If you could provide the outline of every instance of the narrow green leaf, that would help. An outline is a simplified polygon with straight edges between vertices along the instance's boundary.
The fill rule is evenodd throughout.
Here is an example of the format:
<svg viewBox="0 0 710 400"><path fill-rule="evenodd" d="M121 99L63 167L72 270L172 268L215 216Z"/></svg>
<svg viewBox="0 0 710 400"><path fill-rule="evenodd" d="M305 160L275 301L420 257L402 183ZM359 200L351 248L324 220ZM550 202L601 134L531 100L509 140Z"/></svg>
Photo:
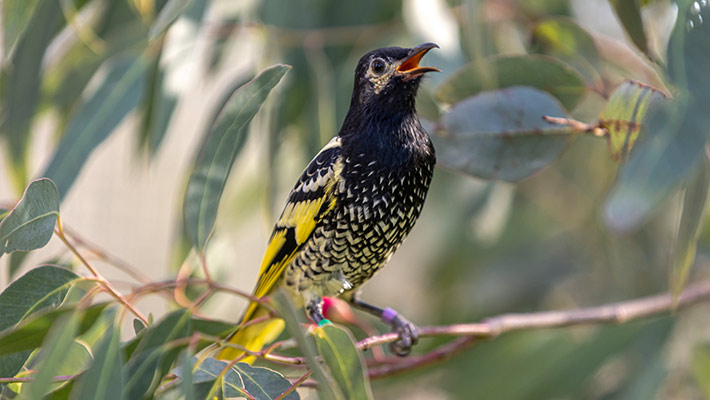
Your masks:
<svg viewBox="0 0 710 400"><path fill-rule="evenodd" d="M530 176L555 161L567 147L573 137L567 128L546 122L542 116L566 117L566 114L556 99L547 93L530 87L514 87L506 89L485 92L456 104L442 119L436 135L432 135L437 151L437 157L442 165L485 179L497 179L514 182Z"/></svg>
<svg viewBox="0 0 710 400"><path fill-rule="evenodd" d="M592 36L571 18L558 16L543 19L533 30L533 39L543 53L556 57L568 64L582 75L589 86L600 88L602 84L600 72L602 68L601 59L594 40Z"/></svg>
<svg viewBox="0 0 710 400"><path fill-rule="evenodd" d="M240 374L246 391L257 400L272 400L277 398L291 387L291 383L276 371L263 367L254 367L245 363L237 363L233 368ZM282 399L289 400L297 400L301 398L296 391L292 391ZM225 396L230 396L229 392L225 391Z"/></svg>
<svg viewBox="0 0 710 400"><path fill-rule="evenodd" d="M695 261L697 242L706 208L710 186L710 161L706 158L699 166L698 170L685 186L682 214L679 222L678 229L672 248L671 273L671 291L675 297L682 291L688 279L692 265Z"/></svg>
<svg viewBox="0 0 710 400"><path fill-rule="evenodd" d="M704 148L708 132L708 126L684 104L687 103L677 99L653 106L647 112L648 118L643 122L638 139L626 163L622 164L616 181L610 192L605 205L605 220L608 226L619 232L627 232L635 229L647 220L652 214L679 186L683 180L688 179L703 161L705 154Z"/></svg>
<svg viewBox="0 0 710 400"><path fill-rule="evenodd" d="M372 391L364 368L364 364L361 353L355 346L353 337L349 332L334 325L327 325L316 328L313 333L318 350L329 369L331 374L338 384L342 392L347 394L349 399L373 399Z"/></svg>
<svg viewBox="0 0 710 400"><path fill-rule="evenodd" d="M7 51L9 44L13 49L12 54L4 53L10 57L3 60L5 65L0 74L1 99L0 116L1 133L7 137L7 155L10 161L11 177L18 191L27 184L27 170L26 165L27 147L31 134L30 128L37 109L40 96L39 91L42 78L42 68L45 52L54 38L66 21L61 11L59 1L38 0L11 0L1 2L3 11L3 30L11 35L4 37ZM7 10L11 14L4 14Z"/></svg>
<svg viewBox="0 0 710 400"><path fill-rule="evenodd" d="M679 89L689 92L691 96L690 106L696 108L699 115L705 117L706 124L710 117L707 110L710 105L710 82L707 78L707 72L710 68L710 3L702 0L678 0L678 17L668 45L667 53L668 65L668 73L671 80Z"/></svg>
<svg viewBox="0 0 710 400"><path fill-rule="evenodd" d="M170 38L171 46L179 46L181 57L166 57L164 41L160 41L160 50L156 56L148 76L147 86L149 90L145 98L142 128L140 132L139 148L146 151L151 157L155 156L165 137L179 98L184 94L189 85L176 85L175 82L184 82L185 66L194 61L191 55L197 42L197 35L186 33L198 31L208 2L204 1L182 0L173 0L164 6L150 32L155 31L160 21L165 15L178 12L171 17L179 18L183 27L182 34ZM179 44L171 43L179 39ZM159 29L167 29L167 26Z"/></svg>
<svg viewBox="0 0 710 400"><path fill-rule="evenodd" d="M2 20L3 32L4 50L3 54L10 55L19 38L28 26L34 12L40 0L4 0L2 3Z"/></svg>
<svg viewBox="0 0 710 400"><path fill-rule="evenodd" d="M514 86L529 86L546 91L556 97L564 106L568 110L573 109L585 93L587 89L581 76L569 66L559 60L552 57L540 55L498 56L474 63L470 63L451 75L448 79L437 88L436 95L439 100L448 104L454 104L468 97L473 96L488 88L506 88ZM479 64L483 64L489 72L493 73L495 79L492 83L487 80L488 74L482 73Z"/></svg>
<svg viewBox="0 0 710 400"><path fill-rule="evenodd" d="M133 325L134 331L136 335L140 334L146 327L146 326L140 319L136 318L133 321Z"/></svg>
<svg viewBox="0 0 710 400"><path fill-rule="evenodd" d="M124 384L123 372L122 370L123 362L121 358L120 345L120 325L115 324L108 329L98 345L94 353L94 358L88 369L79 379L73 395L74 399L94 399L121 400L125 398L122 391Z"/></svg>
<svg viewBox="0 0 710 400"><path fill-rule="evenodd" d="M149 40L153 41L167 31L172 24L187 8L191 4L193 0L168 0L168 1L157 16L149 32Z"/></svg>
<svg viewBox="0 0 710 400"><path fill-rule="evenodd" d="M130 112L139 104L143 94L146 73L149 62L141 55L121 57L110 63L107 76L103 83L98 89L80 108L72 118L49 164L43 174L55 182L60 193L60 199L65 197L91 152L104 140L109 136L123 119Z"/></svg>
<svg viewBox="0 0 710 400"><path fill-rule="evenodd" d="M306 337L301 327L295 310L287 294L283 290L279 290L270 296L273 306L278 310L279 314L285 321L286 327L291 335L297 342L302 353L306 360L307 364L311 370L314 378L318 381L318 397L323 400L344 399L346 398L334 381L329 375L317 358L317 352L312 339Z"/></svg>
<svg viewBox="0 0 710 400"><path fill-rule="evenodd" d="M152 392L157 385L160 379L169 369L172 364L177 358L181 349L186 347L187 343L180 346L164 346L165 344L174 340L191 336L193 331L191 321L191 314L186 309L181 309L167 315L160 321L147 329L127 361L123 369L126 379L122 395L129 399L142 397L146 392Z"/></svg>
<svg viewBox="0 0 710 400"><path fill-rule="evenodd" d="M43 247L52 237L57 217L59 216L59 197L56 186L50 179L42 178L31 182L20 200L10 213L0 222L0 255L18 250L27 251Z"/></svg>
<svg viewBox="0 0 710 400"><path fill-rule="evenodd" d="M272 89L278 84L290 67L286 65L278 64L264 70L246 84L235 89L216 116L203 139L201 148L197 156L188 184L184 200L183 215L186 231L197 250L202 251L213 228L219 202L232 166L246 138L247 129L251 121Z"/></svg>
<svg viewBox="0 0 710 400"><path fill-rule="evenodd" d="M61 308L54 310L41 313L32 316L24 320L18 325L12 328L4 330L0 332L0 356L17 353L28 350L32 350L40 346L52 326L61 318L75 311L69 308ZM79 334L83 333L91 327L109 303L102 303L91 306L82 313L82 318L80 322Z"/></svg>
<svg viewBox="0 0 710 400"><path fill-rule="evenodd" d="M710 398L710 342L703 342L705 343L700 343L695 346L692 357L691 366L692 374L696 384L706 398Z"/></svg>
<svg viewBox="0 0 710 400"><path fill-rule="evenodd" d="M634 44L645 54L650 55L646 36L640 11L641 3L639 0L609 0L614 10L622 25Z"/></svg>
<svg viewBox="0 0 710 400"><path fill-rule="evenodd" d="M57 376L60 369L70 351L71 345L78 333L81 320L82 320L82 312L71 310L73 311L60 317L51 328L46 341L43 343L41 351L37 358L44 360L42 365L32 381L24 385L20 394L17 400L29 400L40 399L49 391L53 376Z"/></svg>
<svg viewBox="0 0 710 400"><path fill-rule="evenodd" d="M181 389L184 396L186 400L195 400L196 398L193 381L193 371L194 359L187 351L182 354L182 360L181 364L183 367L183 373L181 377Z"/></svg>
<svg viewBox="0 0 710 400"><path fill-rule="evenodd" d="M6 331L14 326L28 315L46 308L55 308L62 303L69 289L80 277L72 272L65 269L51 266L42 266L29 271L9 285L0 295L0 331ZM0 356L0 376L5 377L14 376L20 369L29 355L29 350L22 352Z"/></svg>
<svg viewBox="0 0 710 400"><path fill-rule="evenodd" d="M612 158L618 161L625 160L635 143L648 110L651 106L668 100L664 93L657 89L633 80L626 80L614 90L599 116L599 126L609 131L609 148Z"/></svg>
<svg viewBox="0 0 710 400"><path fill-rule="evenodd" d="M696 171L705 156L704 149L710 134L710 115L707 111L710 107L710 84L706 76L710 66L710 4L696 1L684 0L679 2L678 18L669 42L667 54L669 78L676 85L677 93L672 101L652 107L647 111L648 121L644 121L639 138L627 162L622 166L616 183L610 192L605 208L605 218L608 225L618 231L626 231L634 229L647 220L652 213L687 179Z"/></svg>

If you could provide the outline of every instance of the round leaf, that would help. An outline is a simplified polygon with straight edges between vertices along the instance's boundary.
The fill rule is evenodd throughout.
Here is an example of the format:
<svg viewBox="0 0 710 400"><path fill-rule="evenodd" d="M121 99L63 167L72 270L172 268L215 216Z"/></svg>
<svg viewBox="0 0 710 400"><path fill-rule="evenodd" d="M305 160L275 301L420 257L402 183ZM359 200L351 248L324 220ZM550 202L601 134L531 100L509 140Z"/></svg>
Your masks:
<svg viewBox="0 0 710 400"><path fill-rule="evenodd" d="M526 87L512 87L512 88L482 93L459 103L442 118L440 134L433 137L439 162L445 166L485 179L499 179L513 182L524 179L550 164L559 157L570 141L572 136L567 128L544 121L542 116L566 117L565 112L554 97L537 89Z"/></svg>
<svg viewBox="0 0 710 400"><path fill-rule="evenodd" d="M59 195L56 187L50 179L42 178L31 182L19 202L13 209L0 223L0 256L4 253L19 250L27 251L36 249L45 246L52 236L56 220L59 215Z"/></svg>

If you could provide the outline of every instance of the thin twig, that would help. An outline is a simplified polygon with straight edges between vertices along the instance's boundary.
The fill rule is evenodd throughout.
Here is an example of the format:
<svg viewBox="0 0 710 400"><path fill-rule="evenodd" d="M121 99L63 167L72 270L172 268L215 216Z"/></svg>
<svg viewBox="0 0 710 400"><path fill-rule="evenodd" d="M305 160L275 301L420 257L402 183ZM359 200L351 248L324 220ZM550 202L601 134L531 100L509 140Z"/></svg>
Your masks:
<svg viewBox="0 0 710 400"><path fill-rule="evenodd" d="M67 226L63 226L62 228L65 234L73 240L78 245L94 253L95 255L109 264L124 272L138 281L147 284L151 282L151 278L117 257L110 254L106 251L96 244L82 237L74 230Z"/></svg>
<svg viewBox="0 0 710 400"><path fill-rule="evenodd" d="M294 382L292 384L289 388L278 396L275 400L281 400L283 399L305 382L311 374L311 370L308 370L303 376Z"/></svg>
<svg viewBox="0 0 710 400"><path fill-rule="evenodd" d="M60 217L57 217L57 228L54 232L65 245L79 260L91 273L97 280L97 281L109 294L115 298L136 316L143 321L146 326L149 325L148 319L139 311L119 292L94 268L87 261L69 241L66 236L63 229Z"/></svg>
<svg viewBox="0 0 710 400"><path fill-rule="evenodd" d="M608 131L597 124L588 124L574 119L568 118L555 117L544 115L543 119L547 122L558 125L569 127L572 131L576 132L585 133L590 133L598 137L603 137L608 135Z"/></svg>

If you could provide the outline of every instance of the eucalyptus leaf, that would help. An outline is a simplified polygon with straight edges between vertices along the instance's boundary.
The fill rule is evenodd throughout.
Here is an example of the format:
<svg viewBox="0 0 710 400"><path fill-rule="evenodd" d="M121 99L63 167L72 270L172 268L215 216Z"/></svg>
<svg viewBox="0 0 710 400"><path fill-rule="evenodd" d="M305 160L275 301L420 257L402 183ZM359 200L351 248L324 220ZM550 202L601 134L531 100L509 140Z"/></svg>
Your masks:
<svg viewBox="0 0 710 400"><path fill-rule="evenodd" d="M29 315L47 308L55 308L62 303L70 288L80 277L69 270L51 266L42 266L29 271L10 284L0 295L0 331L6 332ZM26 351L0 356L0 376L4 377L13 376L18 372L29 355L29 348Z"/></svg>
<svg viewBox="0 0 710 400"><path fill-rule="evenodd" d="M255 367L245 363L236 363L233 368L240 375L244 385L245 391L258 400L273 400L277 398L287 400L298 400L301 398L295 390L285 396L281 397L283 393L290 389L291 383L279 373L271 369L263 367ZM225 390L225 396L230 396L229 392Z"/></svg>
<svg viewBox="0 0 710 400"><path fill-rule="evenodd" d="M284 319L286 327L292 337L297 341L300 351L304 356L313 376L319 382L318 391L318 397L323 400L342 399L346 399L345 394L341 392L338 386L319 361L317 357L318 354L315 345L312 340L305 335L300 325L295 309L291 303L287 294L283 290L279 290L270 296L274 306L278 311L280 316Z"/></svg>
<svg viewBox="0 0 710 400"><path fill-rule="evenodd" d="M70 353L71 345L78 334L79 328L83 313L73 309L72 312L66 314L57 319L50 329L46 339L38 356L43 362L36 375L34 375L32 381L24 385L17 400L31 400L43 398L49 390L51 386L53 377L59 375L59 372L67 357Z"/></svg>
<svg viewBox="0 0 710 400"><path fill-rule="evenodd" d="M626 163L621 166L617 179L609 194L605 206L604 215L607 225L619 232L629 232L644 223L663 201L678 188L683 180L688 179L699 166L705 156L704 148L709 128L681 102L675 100L667 103L653 106L647 113L649 118L642 125L637 142Z"/></svg>
<svg viewBox="0 0 710 400"><path fill-rule="evenodd" d="M43 174L55 182L62 198L66 195L92 151L111 134L128 113L132 111L140 102L143 95L145 76L149 62L141 55L119 57L109 62L107 75L103 82L93 95L85 101L69 123L60 142Z"/></svg>
<svg viewBox="0 0 710 400"><path fill-rule="evenodd" d="M5 66L0 74L0 98L2 102L0 109L0 123L1 129L7 140L7 151L14 183L20 189L26 184L27 178L26 164L27 148L31 134L30 128L39 102L39 93L44 55L52 40L66 22L61 10L60 1L42 0L9 0L1 2L4 34L10 34L4 37L6 51L13 49L11 57L3 60Z"/></svg>
<svg viewBox="0 0 710 400"><path fill-rule="evenodd" d="M628 80L622 83L614 90L599 116L599 126L609 131L609 149L612 157L619 162L627 158L637 139L649 108L663 102L667 101L667 96L657 89L636 81Z"/></svg>
<svg viewBox="0 0 710 400"><path fill-rule="evenodd" d="M18 203L6 217L0 221L0 255L18 250L25 251L33 250L42 247L48 243L52 236L59 212L59 195L56 187L50 179L42 178L31 182Z"/></svg>
<svg viewBox="0 0 710 400"><path fill-rule="evenodd" d="M691 363L691 371L696 384L706 398L710 398L710 342L705 341L697 344L694 348L693 351Z"/></svg>
<svg viewBox="0 0 710 400"><path fill-rule="evenodd" d="M75 311L71 308L60 308L55 310L39 313L28 318L20 322L20 324L14 327L0 331L0 356L22 352L28 350L32 350L40 346L51 327L61 318ZM89 329L99 317L109 303L101 303L92 306L82 312L78 334L82 333Z"/></svg>
<svg viewBox="0 0 710 400"><path fill-rule="evenodd" d="M280 81L290 67L286 65L277 64L264 70L246 84L235 89L211 123L204 137L187 185L183 208L184 223L187 234L198 251L202 251L213 228L220 199L233 164L245 141L249 124L270 92Z"/></svg>
<svg viewBox="0 0 710 400"><path fill-rule="evenodd" d="M361 353L355 346L353 337L349 332L334 325L325 325L314 330L313 335L319 352L333 377L338 384L342 392L347 394L350 399L373 399L372 391L364 367L364 363Z"/></svg>
<svg viewBox="0 0 710 400"><path fill-rule="evenodd" d="M641 17L641 0L610 0L610 3L626 32L629 36L634 44L645 54L650 55L649 49L642 18Z"/></svg>
<svg viewBox="0 0 710 400"><path fill-rule="evenodd" d="M652 106L647 112L648 117L642 126L639 139L625 164L621 167L617 181L611 190L605 206L605 220L610 227L620 232L633 230L646 221L659 205L698 169L705 155L705 146L710 135L710 115L706 112L710 104L710 86L706 77L710 62L710 4L687 0L679 2L679 13L668 47L668 63L669 77L679 90L672 101Z"/></svg>
<svg viewBox="0 0 710 400"><path fill-rule="evenodd" d="M169 370L170 366L177 358L180 348L176 346L170 347L164 346L167 342L190 336L192 332L192 327L190 319L191 315L186 309L180 309L169 314L156 324L147 328L123 368L125 379L125 384L123 388L123 397L130 399L142 397L144 393L151 392L155 389L160 378Z"/></svg>
<svg viewBox="0 0 710 400"><path fill-rule="evenodd" d="M544 121L542 116L565 117L566 113L554 97L545 92L529 87L512 87L507 89L485 92L456 104L449 112L444 115L433 137L439 162L443 165L483 179L497 179L514 182L530 176L550 164L558 158L573 138L570 131L565 127Z"/></svg>
<svg viewBox="0 0 710 400"><path fill-rule="evenodd" d="M94 399L121 400L125 398L122 391L124 384L124 380L122 368L123 362L121 358L120 345L120 325L116 324L108 328L94 352L94 358L87 370L78 380L73 397L79 399Z"/></svg>
<svg viewBox="0 0 710 400"><path fill-rule="evenodd" d="M436 95L439 100L448 104L455 104L468 97L473 96L487 89L502 88L517 86L528 86L543 90L556 97L564 106L568 110L573 109L587 91L584 81L576 71L566 64L555 58L542 55L517 55L515 56L497 56L484 60L468 64L453 74L437 88Z"/></svg>
<svg viewBox="0 0 710 400"><path fill-rule="evenodd" d="M693 177L689 179L685 186L682 214L678 226L678 230L672 247L671 268L671 278L670 287L674 296L678 296L686 284L693 264L696 257L697 242L707 206L708 194L710 187L710 161L706 158L699 166Z"/></svg>
<svg viewBox="0 0 710 400"><path fill-rule="evenodd" d="M602 85L600 72L602 68L601 58L595 42L591 35L572 19L567 17L556 16L547 18L538 23L533 30L533 37L543 53L556 57L565 62L581 74L588 85L601 89Z"/></svg>
<svg viewBox="0 0 710 400"><path fill-rule="evenodd" d="M18 40L22 34L27 28L40 0L5 0L1 3L4 50L3 54L10 55Z"/></svg>
<svg viewBox="0 0 710 400"><path fill-rule="evenodd" d="M192 363L193 367L192 378L195 389L203 399L202 393L214 392L214 386L220 376L224 372L221 384L222 393L227 397L244 397L243 389L244 385L241 375L233 368L225 372L224 371L229 365L225 362L209 357L202 360L195 368L194 365L198 358L192 357ZM173 370L174 374L182 379L185 374L185 364Z"/></svg>

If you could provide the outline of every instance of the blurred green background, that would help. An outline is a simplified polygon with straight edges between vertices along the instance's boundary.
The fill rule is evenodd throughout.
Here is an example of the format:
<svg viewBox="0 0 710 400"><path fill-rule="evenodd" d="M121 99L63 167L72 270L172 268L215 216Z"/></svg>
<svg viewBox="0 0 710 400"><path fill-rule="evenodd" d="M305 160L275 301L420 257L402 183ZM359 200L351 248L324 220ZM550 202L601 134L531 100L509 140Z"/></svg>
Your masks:
<svg viewBox="0 0 710 400"><path fill-rule="evenodd" d="M2 148L0 155L0 202L12 205L29 179L43 175L59 147L73 163L59 181L63 224L156 280L172 278L185 255L181 229L182 196L202 135L227 91L270 64L283 63L293 66L257 115L230 177L206 255L213 278L250 291L276 214L304 165L337 131L349 105L354 66L361 55L374 48L436 42L441 48L426 55L425 63L443 69L424 81L417 103L421 117L435 121L447 107L434 95L435 88L468 62L475 64L489 56L540 53L555 56L572 66L584 79L586 90L570 114L578 120L594 122L613 89L627 77L672 93L660 71L679 6L666 0L644 1L640 12L648 49L640 49L621 25L611 3L605 0L404 1L228 0L167 2L158 0L35 0L30 16L3 7ZM683 203L682 193L670 193L639 228L619 233L605 224L604 205L619 168L603 139L582 134L549 167L517 184L478 179L444 167L437 168L424 212L412 234L384 270L364 288L364 299L395 308L421 326L475 321L502 313L579 308L668 291L673 246ZM616 326L581 327L510 334L478 345L442 364L373 382L376 398L441 399L710 399L710 307L701 305L675 315ZM99 133L86 137L79 152L59 144L80 113L97 114L89 105L105 89L113 116L87 126ZM54 239L43 252L0 258L0 288L21 270L53 258L69 265L71 259ZM236 321L244 302L218 294L205 305L206 314ZM690 282L710 278L707 224L703 224ZM586 34L570 39L562 29L546 37L537 30L545 21L561 21ZM127 276L96 259L97 266L120 288L131 288ZM161 316L169 306L158 297L137 304L143 310ZM12 23L28 20L27 28L12 37ZM415 350L422 353L439 342L426 339ZM136 79L111 81L113 73L125 77L128 70ZM495 80L487 80L484 89L496 88ZM175 7L174 19L163 7Z"/></svg>

